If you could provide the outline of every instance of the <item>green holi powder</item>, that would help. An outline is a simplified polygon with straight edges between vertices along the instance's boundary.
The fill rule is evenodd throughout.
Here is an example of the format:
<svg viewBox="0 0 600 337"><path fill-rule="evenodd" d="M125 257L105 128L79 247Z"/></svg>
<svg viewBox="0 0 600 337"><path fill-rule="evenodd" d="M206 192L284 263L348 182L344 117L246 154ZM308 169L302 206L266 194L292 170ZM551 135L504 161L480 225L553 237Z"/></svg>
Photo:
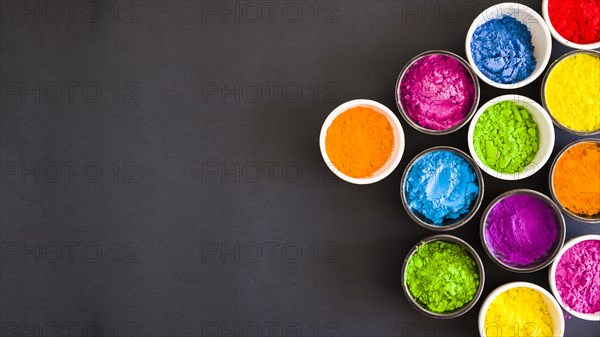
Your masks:
<svg viewBox="0 0 600 337"><path fill-rule="evenodd" d="M477 155L484 164L498 172L510 174L523 171L526 166L534 159L539 147L539 137L538 126L527 109L510 101L504 101L488 107L477 121L475 127L473 136L474 148Z"/></svg>
<svg viewBox="0 0 600 337"><path fill-rule="evenodd" d="M462 307L473 299L479 284L479 275L477 266L474 260L463 247L457 244L441 241L433 241L419 247L409 260L406 270L405 279L411 295L419 302L423 304L432 312L441 313L452 311Z"/></svg>

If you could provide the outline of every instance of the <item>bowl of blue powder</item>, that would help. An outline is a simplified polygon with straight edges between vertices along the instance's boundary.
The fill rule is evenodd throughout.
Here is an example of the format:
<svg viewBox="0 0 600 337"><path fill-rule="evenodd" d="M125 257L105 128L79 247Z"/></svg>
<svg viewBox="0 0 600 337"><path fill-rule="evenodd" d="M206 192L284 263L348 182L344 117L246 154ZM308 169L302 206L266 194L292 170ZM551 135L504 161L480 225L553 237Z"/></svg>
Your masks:
<svg viewBox="0 0 600 337"><path fill-rule="evenodd" d="M484 183L482 174L476 163L465 153L455 148L446 146L440 146L431 148L417 155L408 165L404 172L401 182L401 197L403 205L411 219L425 228L438 231L446 231L458 228L466 223L475 215L483 200L484 188Z"/></svg>
<svg viewBox="0 0 600 337"><path fill-rule="evenodd" d="M494 87L502 89L514 89L528 85L540 76L548 64L551 55L552 39L549 29L543 18L534 10L522 4L512 3L502 3L491 7L482 12L473 22L467 34L466 41L466 54L469 62L477 75L481 80Z"/></svg>

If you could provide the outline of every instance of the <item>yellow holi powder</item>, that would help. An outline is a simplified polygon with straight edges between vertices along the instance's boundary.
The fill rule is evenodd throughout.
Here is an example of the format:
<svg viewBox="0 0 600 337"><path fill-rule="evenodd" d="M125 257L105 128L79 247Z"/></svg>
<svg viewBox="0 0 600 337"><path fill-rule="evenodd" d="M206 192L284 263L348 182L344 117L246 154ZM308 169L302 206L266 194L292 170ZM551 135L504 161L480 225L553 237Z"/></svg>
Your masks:
<svg viewBox="0 0 600 337"><path fill-rule="evenodd" d="M485 335L498 337L507 336L513 337L530 336L553 336L553 322L541 293L534 289L523 287L517 287L503 292L494 299L486 313L485 320Z"/></svg>
<svg viewBox="0 0 600 337"><path fill-rule="evenodd" d="M587 54L577 54L566 58L555 66L548 77L545 89L545 96L547 107L554 118L559 122L570 129L577 131L592 131L600 129L600 57Z"/></svg>

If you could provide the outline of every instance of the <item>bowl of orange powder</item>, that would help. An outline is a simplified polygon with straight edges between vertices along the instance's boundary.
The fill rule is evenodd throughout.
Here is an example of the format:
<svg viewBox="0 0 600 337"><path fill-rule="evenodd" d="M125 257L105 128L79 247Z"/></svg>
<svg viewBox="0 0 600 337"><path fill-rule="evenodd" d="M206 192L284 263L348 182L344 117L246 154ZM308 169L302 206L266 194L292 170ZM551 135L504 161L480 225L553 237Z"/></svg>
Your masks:
<svg viewBox="0 0 600 337"><path fill-rule="evenodd" d="M590 223L600 223L600 139L589 138L577 141L566 146L556 157L551 168L549 178L550 190L552 197L561 207L564 212L573 219L583 222Z"/></svg>
<svg viewBox="0 0 600 337"><path fill-rule="evenodd" d="M348 182L361 185L370 184L380 181L392 173L399 163L404 152L405 142L403 129L398 119L392 111L383 104L368 99L357 99L342 104L332 111L326 119L322 127L320 135L320 149L325 162L335 175Z"/></svg>

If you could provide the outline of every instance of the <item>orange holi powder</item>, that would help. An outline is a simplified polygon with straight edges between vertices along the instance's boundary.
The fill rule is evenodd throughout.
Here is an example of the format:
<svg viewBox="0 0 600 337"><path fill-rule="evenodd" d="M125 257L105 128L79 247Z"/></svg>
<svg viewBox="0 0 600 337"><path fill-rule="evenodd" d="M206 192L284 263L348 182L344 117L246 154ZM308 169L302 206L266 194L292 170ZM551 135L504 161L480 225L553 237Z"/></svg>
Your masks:
<svg viewBox="0 0 600 337"><path fill-rule="evenodd" d="M576 145L564 152L558 161L553 174L553 181L555 193L560 203L566 208L573 213L591 216L600 213L600 144L593 142L585 142Z"/></svg>
<svg viewBox="0 0 600 337"><path fill-rule="evenodd" d="M394 136L392 127L386 116L372 108L359 106L347 110L338 116L327 130L326 141L326 152L332 164L341 172L348 176L355 178L367 178L383 167L391 156L394 146Z"/></svg>

